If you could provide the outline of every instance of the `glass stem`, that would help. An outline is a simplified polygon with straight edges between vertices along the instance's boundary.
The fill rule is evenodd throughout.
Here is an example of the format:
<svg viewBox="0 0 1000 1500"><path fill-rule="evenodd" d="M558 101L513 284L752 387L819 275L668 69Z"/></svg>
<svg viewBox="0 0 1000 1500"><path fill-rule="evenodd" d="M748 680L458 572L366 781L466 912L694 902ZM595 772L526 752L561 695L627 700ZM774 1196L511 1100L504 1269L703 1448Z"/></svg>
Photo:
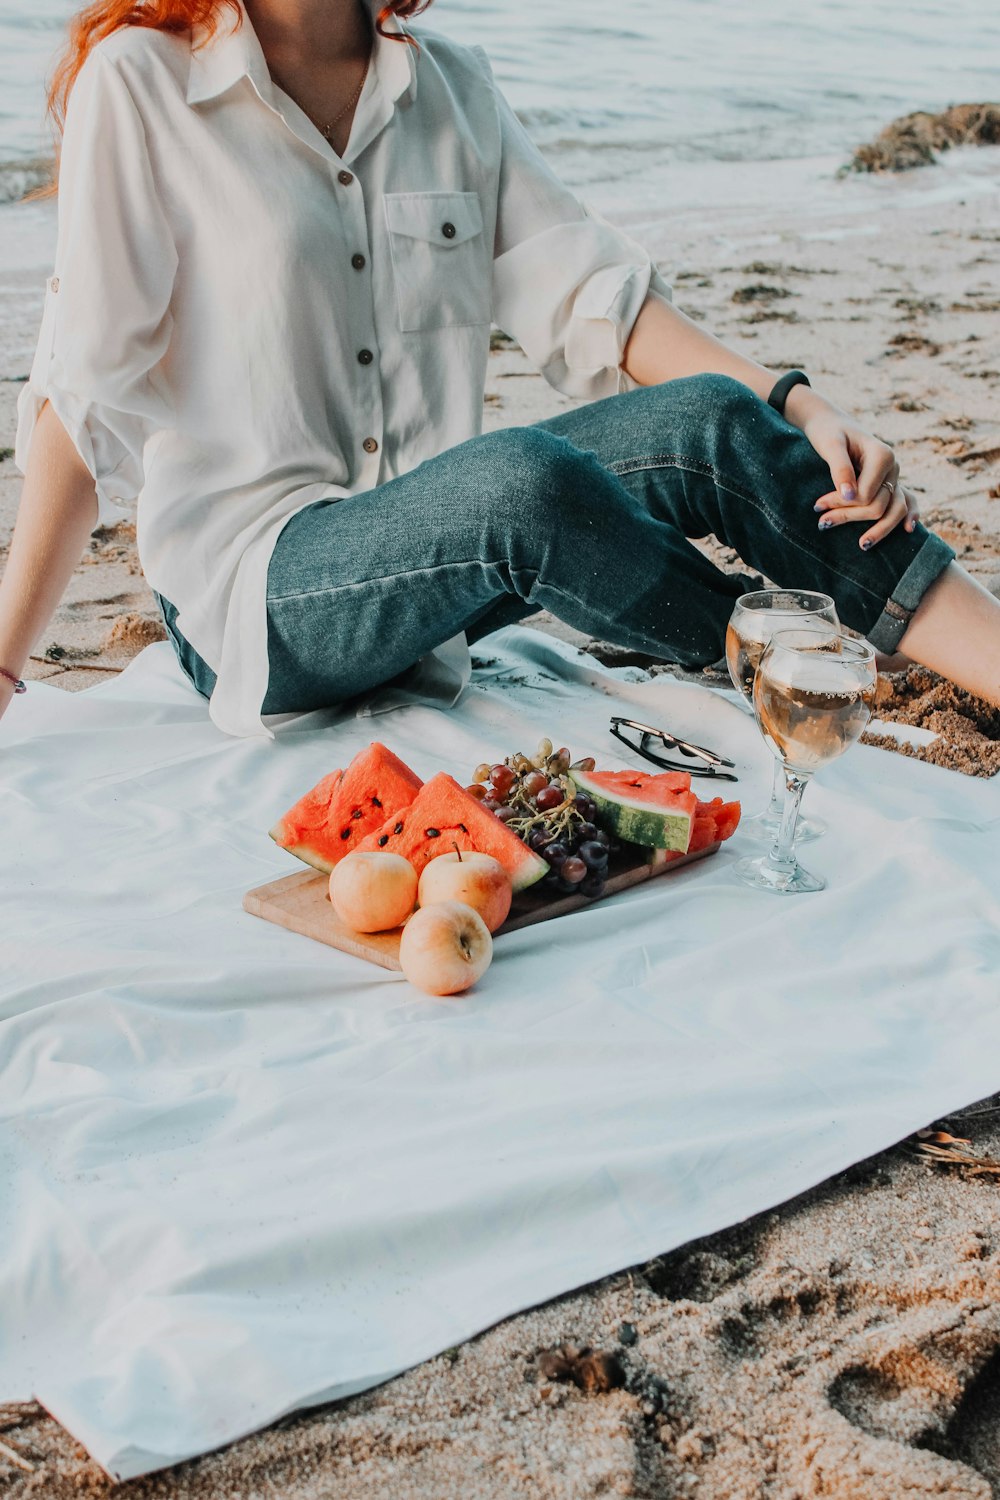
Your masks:
<svg viewBox="0 0 1000 1500"><path fill-rule="evenodd" d="M768 864L775 872L789 876L793 875L797 867L794 851L795 834L801 801L809 777L800 775L786 767L779 767L783 772L785 795L779 831L768 857Z"/></svg>
<svg viewBox="0 0 1000 1500"><path fill-rule="evenodd" d="M775 760L770 800L765 816L766 820L777 827L781 822L785 805L785 774L781 761Z"/></svg>

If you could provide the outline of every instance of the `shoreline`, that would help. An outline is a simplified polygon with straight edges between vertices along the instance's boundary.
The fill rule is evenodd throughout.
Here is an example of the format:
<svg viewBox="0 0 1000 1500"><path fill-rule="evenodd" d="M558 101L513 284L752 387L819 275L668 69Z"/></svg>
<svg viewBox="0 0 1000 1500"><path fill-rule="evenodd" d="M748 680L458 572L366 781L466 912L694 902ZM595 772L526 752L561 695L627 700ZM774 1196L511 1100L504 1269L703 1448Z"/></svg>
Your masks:
<svg viewBox="0 0 1000 1500"><path fill-rule="evenodd" d="M830 1500L915 1500L934 1494L978 1500L1000 1493L1000 1244L992 1170L929 1158L914 1139L852 1168L776 1210L510 1320L367 1394L292 1416L224 1451L123 1487L127 1500L261 1500L278 1492L289 1500L509 1500L580 1500L610 1494L711 1496L711 1500L792 1500L821 1491ZM655 252L684 309L765 365L807 368L820 387L894 445L926 514L986 586L1000 589L1000 150L977 148L974 168L958 153L915 178L866 180L849 204L827 183L828 205L797 219L790 177L775 180L773 212L748 200L712 215L709 194L676 213ZM127 525L94 538L43 641L64 654L32 663L29 675L74 690L92 685L130 660L159 622ZM36 1471L4 1471L9 1500L108 1495L112 1486L51 1417L30 1405L0 1409L2 1436ZM491 356L484 415L486 430L543 419L571 404L530 370L520 350L501 347ZM628 1386L581 1377L584 1388L546 1372L543 1354L569 1342L614 1354L628 1368ZM940 1122L1000 1166L1000 1098ZM6 553L20 482L9 457L0 462L0 563ZM15 381L0 380L0 449L12 444Z"/></svg>

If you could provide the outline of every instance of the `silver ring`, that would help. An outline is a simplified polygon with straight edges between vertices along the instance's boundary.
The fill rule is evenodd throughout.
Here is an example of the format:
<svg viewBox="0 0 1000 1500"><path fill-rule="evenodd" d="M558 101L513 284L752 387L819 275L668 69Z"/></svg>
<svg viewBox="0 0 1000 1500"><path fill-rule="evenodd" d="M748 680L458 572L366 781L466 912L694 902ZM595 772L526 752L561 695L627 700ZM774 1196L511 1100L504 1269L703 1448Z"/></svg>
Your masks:
<svg viewBox="0 0 1000 1500"><path fill-rule="evenodd" d="M880 487L881 488L886 488L890 495L890 499L894 498L896 486L893 482L888 479L884 479Z"/></svg>

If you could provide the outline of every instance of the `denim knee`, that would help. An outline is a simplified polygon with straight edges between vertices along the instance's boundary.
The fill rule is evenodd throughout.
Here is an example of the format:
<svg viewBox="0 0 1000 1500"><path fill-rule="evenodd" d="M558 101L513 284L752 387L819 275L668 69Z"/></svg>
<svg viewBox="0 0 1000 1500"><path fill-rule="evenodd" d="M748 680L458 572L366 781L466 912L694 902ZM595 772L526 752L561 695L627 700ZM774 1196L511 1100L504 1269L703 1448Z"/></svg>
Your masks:
<svg viewBox="0 0 1000 1500"><path fill-rule="evenodd" d="M484 481L479 490L492 517L511 531L521 532L533 527L544 533L573 499L594 485L606 485L609 477L594 454L577 448L567 440L536 427L516 427L492 434L491 441L482 446L481 454L485 469Z"/></svg>
<svg viewBox="0 0 1000 1500"><path fill-rule="evenodd" d="M661 405L668 408L672 427L677 425L679 417L690 415L707 424L725 419L742 419L771 409L748 384L729 376L716 373L701 373L642 388L641 392L633 392L628 399L647 403L653 409Z"/></svg>
<svg viewBox="0 0 1000 1500"><path fill-rule="evenodd" d="M728 415L738 411L745 411L757 408L762 404L762 398L745 382L724 374L708 372L689 377L684 382L699 407L711 414Z"/></svg>
<svg viewBox="0 0 1000 1500"><path fill-rule="evenodd" d="M565 439L534 426L517 426L493 433L481 450L490 473L498 477L503 489L551 489L565 468L579 451Z"/></svg>

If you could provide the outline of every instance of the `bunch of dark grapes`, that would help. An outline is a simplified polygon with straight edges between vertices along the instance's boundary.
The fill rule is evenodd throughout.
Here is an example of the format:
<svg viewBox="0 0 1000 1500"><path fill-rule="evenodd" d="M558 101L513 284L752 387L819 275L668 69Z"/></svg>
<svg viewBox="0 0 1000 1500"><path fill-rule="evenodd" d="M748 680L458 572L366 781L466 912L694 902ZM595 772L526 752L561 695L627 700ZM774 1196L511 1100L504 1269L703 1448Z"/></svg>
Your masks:
<svg viewBox="0 0 1000 1500"><path fill-rule="evenodd" d="M554 750L551 740L542 739L534 758L518 753L493 766L484 763L477 767L468 790L550 865L545 884L564 894L581 894L594 899L604 894L610 856L618 848L616 841L597 825L597 806L587 793L577 790L570 776L571 754L565 747ZM590 772L596 763L587 757L572 764L574 769Z"/></svg>

